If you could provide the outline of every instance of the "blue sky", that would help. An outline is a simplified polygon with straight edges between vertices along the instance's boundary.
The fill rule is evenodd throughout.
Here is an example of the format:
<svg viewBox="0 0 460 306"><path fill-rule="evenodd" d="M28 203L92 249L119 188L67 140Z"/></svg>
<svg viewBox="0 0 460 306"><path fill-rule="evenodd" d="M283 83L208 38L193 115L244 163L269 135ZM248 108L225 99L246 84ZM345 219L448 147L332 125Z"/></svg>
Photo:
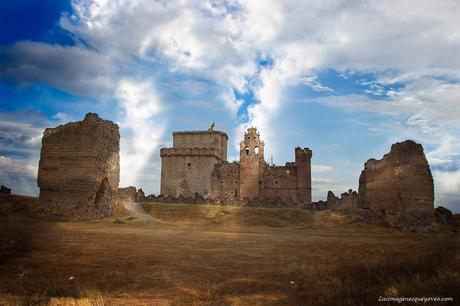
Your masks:
<svg viewBox="0 0 460 306"><path fill-rule="evenodd" d="M329 189L338 194L350 188L357 189L359 175L367 158L382 158L394 142L412 139L423 144L435 179L436 204L460 211L460 57L460 5L455 1L401 1L397 3L384 1L289 1L154 1L146 0L126 1L84 0L72 1L50 0L0 1L0 182L21 194L37 194L36 177L41 137L44 128L82 119L87 112L94 112L119 124L121 129L121 184L142 187L147 193L159 193L159 148L171 145L171 131L205 129L215 120L218 129L229 133L229 159L238 158L237 145L245 128L256 125L266 143L265 155L279 165L293 160L296 145L313 149L313 198L324 199Z"/></svg>

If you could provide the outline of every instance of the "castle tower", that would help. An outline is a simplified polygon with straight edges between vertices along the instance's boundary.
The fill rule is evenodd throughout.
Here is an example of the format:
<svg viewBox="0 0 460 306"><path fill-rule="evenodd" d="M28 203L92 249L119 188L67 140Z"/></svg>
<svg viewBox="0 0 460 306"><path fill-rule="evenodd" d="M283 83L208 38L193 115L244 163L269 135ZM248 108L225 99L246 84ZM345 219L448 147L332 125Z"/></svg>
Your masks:
<svg viewBox="0 0 460 306"><path fill-rule="evenodd" d="M192 198L196 195L200 195L204 198L208 198L211 193L212 175L216 163L227 160L227 145L228 137L226 133L211 129L206 131L185 131L173 133L173 148L163 148L160 150L161 162L161 195L168 196L176 198L181 196L187 198Z"/></svg>
<svg viewBox="0 0 460 306"><path fill-rule="evenodd" d="M295 150L295 162L297 170L297 201L302 203L311 204L311 164L312 152L310 149L297 147Z"/></svg>
<svg viewBox="0 0 460 306"><path fill-rule="evenodd" d="M260 197L262 189L263 189L262 182L263 171L265 167L264 154L264 142L260 140L260 134L258 133L256 128L251 127L245 132L244 139L240 144L240 199L249 198L251 199Z"/></svg>

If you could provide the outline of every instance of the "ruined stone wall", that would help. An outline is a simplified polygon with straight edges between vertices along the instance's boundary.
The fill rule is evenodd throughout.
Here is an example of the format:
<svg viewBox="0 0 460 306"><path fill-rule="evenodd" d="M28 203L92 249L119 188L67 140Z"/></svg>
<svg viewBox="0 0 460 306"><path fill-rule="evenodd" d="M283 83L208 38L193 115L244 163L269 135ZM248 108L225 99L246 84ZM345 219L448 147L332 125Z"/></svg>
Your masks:
<svg viewBox="0 0 460 306"><path fill-rule="evenodd" d="M130 186L129 187L119 188L118 191L118 199L119 203L125 201L135 202L137 193L136 187Z"/></svg>
<svg viewBox="0 0 460 306"><path fill-rule="evenodd" d="M218 157L225 162L227 159L227 145L228 137L226 133L218 131L183 131L181 132L173 132L173 148L191 148L195 147L200 148L213 148L217 150Z"/></svg>
<svg viewBox="0 0 460 306"><path fill-rule="evenodd" d="M119 181L119 144L120 138L118 126L112 122L101 119L97 114L88 113L83 121L70 123L53 128L47 128L43 134L38 176L38 185L40 189L39 199L43 209L42 213L48 217L65 220L79 220L105 217L111 215L116 205L117 194Z"/></svg>
<svg viewBox="0 0 460 306"><path fill-rule="evenodd" d="M297 202L297 171L296 167L294 163L287 163L286 166L269 166L265 168L263 176L263 189L261 198L268 199L272 199L279 198L283 202L287 202L292 201Z"/></svg>
<svg viewBox="0 0 460 306"><path fill-rule="evenodd" d="M205 198L209 197L211 192L211 177L214 170L214 165L220 162L218 151L213 148L169 148L167 149L161 149L162 166L161 167L161 195L165 196L178 197L180 196L193 198L196 193Z"/></svg>
<svg viewBox="0 0 460 306"><path fill-rule="evenodd" d="M430 224L434 209L434 188L432 175L426 158L424 154L422 145L409 140L404 142L392 145L390 152L380 160L371 159L367 161L359 179L359 207L372 209L371 210L382 215L386 221L393 225L405 227L418 227L422 223Z"/></svg>
<svg viewBox="0 0 460 306"><path fill-rule="evenodd" d="M376 210L396 211L413 209L422 210L433 212L434 206L434 191L432 175L421 145L411 141L407 141L392 145L390 153L386 154L381 160L370 159L365 164L365 169L362 171L359 182L359 203L360 207L366 207Z"/></svg>
<svg viewBox="0 0 460 306"><path fill-rule="evenodd" d="M220 201L229 204L238 200L240 192L239 189L240 182L239 181L239 164L235 162L232 163L224 162L216 165L213 173L212 174L212 193L211 198L216 199L220 199Z"/></svg>
<svg viewBox="0 0 460 306"><path fill-rule="evenodd" d="M143 190L142 189L138 189L138 190L133 186L128 186L130 187L119 188L118 191L118 202L120 203L125 201L132 202L141 202L145 200L145 194Z"/></svg>
<svg viewBox="0 0 460 306"><path fill-rule="evenodd" d="M336 197L332 191L329 191L327 195L327 200L326 202L327 208L333 208L350 209L357 208L358 206L358 200L359 200L357 192L352 190L353 189L349 189L348 192L346 192L342 193L340 198Z"/></svg>

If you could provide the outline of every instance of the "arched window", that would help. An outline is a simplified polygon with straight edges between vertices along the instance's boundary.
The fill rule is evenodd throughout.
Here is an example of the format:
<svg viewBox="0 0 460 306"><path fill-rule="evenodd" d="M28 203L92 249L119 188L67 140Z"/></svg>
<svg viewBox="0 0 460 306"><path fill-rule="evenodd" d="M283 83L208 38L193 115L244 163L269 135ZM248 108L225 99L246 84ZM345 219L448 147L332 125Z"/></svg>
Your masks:
<svg viewBox="0 0 460 306"><path fill-rule="evenodd" d="M259 148L256 146L254 149L254 153L257 157L259 154Z"/></svg>
<svg viewBox="0 0 460 306"><path fill-rule="evenodd" d="M245 149L246 155L250 155L250 149L247 145Z"/></svg>

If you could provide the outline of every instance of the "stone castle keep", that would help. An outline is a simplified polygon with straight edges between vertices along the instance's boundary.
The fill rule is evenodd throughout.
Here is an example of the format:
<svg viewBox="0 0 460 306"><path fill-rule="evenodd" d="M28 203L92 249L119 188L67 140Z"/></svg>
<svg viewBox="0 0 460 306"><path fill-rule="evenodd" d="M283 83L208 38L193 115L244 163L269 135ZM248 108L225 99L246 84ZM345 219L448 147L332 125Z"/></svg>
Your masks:
<svg viewBox="0 0 460 306"><path fill-rule="evenodd" d="M264 159L264 144L256 128L249 128L246 132L243 140L240 144L240 161L229 163L227 159L227 145L228 137L226 133L214 130L177 132L173 132L173 148L162 148L160 152L162 161L161 172L161 195L165 197L180 198L192 198L197 196L223 203L260 200L268 202L278 202L295 204L311 204L311 161L312 153L311 149L296 147L295 152L295 162L289 162L284 166L276 166L267 164Z"/></svg>

